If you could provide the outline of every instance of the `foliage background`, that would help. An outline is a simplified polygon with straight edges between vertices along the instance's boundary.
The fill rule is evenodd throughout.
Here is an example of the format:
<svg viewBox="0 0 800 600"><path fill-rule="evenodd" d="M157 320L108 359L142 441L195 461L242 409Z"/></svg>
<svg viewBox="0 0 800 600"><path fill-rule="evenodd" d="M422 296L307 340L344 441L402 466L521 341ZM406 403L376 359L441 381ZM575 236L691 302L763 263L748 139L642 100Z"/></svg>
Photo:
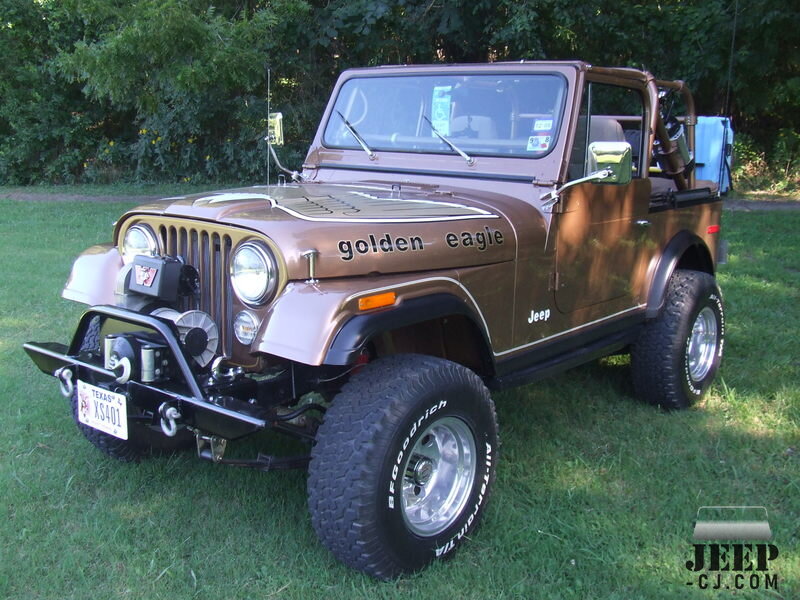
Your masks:
<svg viewBox="0 0 800 600"><path fill-rule="evenodd" d="M0 184L136 181L255 181L263 179L265 158L266 64L272 65L272 105L284 111L290 146L284 150L285 163L299 165L338 72L348 67L381 64L579 58L595 64L644 67L662 78L684 78L694 90L700 114L731 114L738 137L737 181L747 186L800 187L800 49L795 27L800 20L800 6L792 0L640 0L636 2L549 0L65 0L0 0L0 165Z"/></svg>

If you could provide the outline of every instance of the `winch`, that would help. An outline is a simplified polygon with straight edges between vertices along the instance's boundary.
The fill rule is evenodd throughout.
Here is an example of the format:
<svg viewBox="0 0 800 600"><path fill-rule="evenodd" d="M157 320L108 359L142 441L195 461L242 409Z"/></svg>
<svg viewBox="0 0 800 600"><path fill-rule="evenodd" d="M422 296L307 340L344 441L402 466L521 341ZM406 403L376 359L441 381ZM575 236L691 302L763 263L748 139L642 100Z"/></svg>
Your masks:
<svg viewBox="0 0 800 600"><path fill-rule="evenodd" d="M104 367L117 373L117 382L124 383L133 378L144 383L151 383L168 379L174 375L174 369L169 348L159 340L159 336L143 331L106 335L103 341ZM182 313L168 308L161 308L150 313L154 316L172 321L177 328L180 342L185 350L199 366L204 367L208 365L216 353L219 338L217 326L208 314L198 310L193 310Z"/></svg>
<svg viewBox="0 0 800 600"><path fill-rule="evenodd" d="M150 313L154 316L168 319L174 323L178 329L180 340L186 350L201 367L207 366L215 356L219 341L219 335L217 326L208 314L199 310L192 310L181 313L171 308L160 308Z"/></svg>

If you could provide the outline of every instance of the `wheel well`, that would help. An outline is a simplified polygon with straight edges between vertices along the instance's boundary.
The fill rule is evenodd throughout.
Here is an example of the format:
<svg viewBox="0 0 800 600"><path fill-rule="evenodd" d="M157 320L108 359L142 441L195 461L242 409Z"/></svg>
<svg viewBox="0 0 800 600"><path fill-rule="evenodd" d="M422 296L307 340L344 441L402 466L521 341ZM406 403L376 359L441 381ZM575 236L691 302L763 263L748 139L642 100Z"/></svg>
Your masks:
<svg viewBox="0 0 800 600"><path fill-rule="evenodd" d="M462 365L481 375L493 375L493 363L483 337L474 323L464 315L448 315L382 332L370 340L369 346L375 358L389 355L409 353L422 354L442 358Z"/></svg>
<svg viewBox="0 0 800 600"><path fill-rule="evenodd" d="M473 311L458 297L441 293L406 300L399 306L392 309L357 315L349 319L336 334L326 356L324 364L333 365L350 365L355 363L366 349L374 357L408 353L415 353L443 358L462 365L482 375L494 375L494 367L489 342L483 330L478 325Z"/></svg>
<svg viewBox="0 0 800 600"><path fill-rule="evenodd" d="M714 275L714 268L711 256L707 248L701 245L696 244L688 247L681 256L676 265L676 269L686 269L704 272L709 274Z"/></svg>
<svg viewBox="0 0 800 600"><path fill-rule="evenodd" d="M652 280L647 305L646 318L655 318L659 313L663 304L668 284L671 277L675 270L680 269L700 271L714 276L714 263L710 252L701 239L693 233L684 230L677 234L666 247Z"/></svg>

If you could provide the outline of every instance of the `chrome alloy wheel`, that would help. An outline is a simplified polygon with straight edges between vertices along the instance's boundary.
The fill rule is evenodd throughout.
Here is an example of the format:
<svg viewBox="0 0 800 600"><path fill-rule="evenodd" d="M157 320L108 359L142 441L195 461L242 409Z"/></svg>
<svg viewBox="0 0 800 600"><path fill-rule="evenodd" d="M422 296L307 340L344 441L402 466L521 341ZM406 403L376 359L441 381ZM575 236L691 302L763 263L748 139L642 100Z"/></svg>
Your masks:
<svg viewBox="0 0 800 600"><path fill-rule="evenodd" d="M463 420L453 417L445 417L431 424L420 436L410 452L403 471L402 490L402 514L407 525L415 534L426 537L434 536L445 530L460 516L472 489L476 471L476 449L474 436L471 429Z"/></svg>
<svg viewBox="0 0 800 600"><path fill-rule="evenodd" d="M709 372L714 362L715 355L717 351L718 340L717 321L714 312L710 307L705 306L696 317L688 342L687 351L687 357L689 372L692 381L701 381Z"/></svg>

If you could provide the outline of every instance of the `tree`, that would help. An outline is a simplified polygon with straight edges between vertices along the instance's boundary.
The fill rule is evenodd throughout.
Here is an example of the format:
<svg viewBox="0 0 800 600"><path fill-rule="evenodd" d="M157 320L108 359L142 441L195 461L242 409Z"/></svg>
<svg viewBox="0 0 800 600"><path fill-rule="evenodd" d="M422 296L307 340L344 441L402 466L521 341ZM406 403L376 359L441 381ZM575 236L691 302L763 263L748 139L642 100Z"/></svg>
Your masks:
<svg viewBox="0 0 800 600"><path fill-rule="evenodd" d="M795 28L800 19L800 7L788 0L641 0L629 6L606 0L470 0L193 0L0 0L0 49L5 59L0 66L0 180L21 182L119 179L158 180L206 179L259 180L266 157L262 139L266 128L266 63L272 67L272 105L285 113L289 146L286 161L299 164L337 75L347 67L383 64L579 58L595 64L643 67L661 78L686 79L703 114L721 114L728 104L737 130L750 135L756 147L769 149L773 156L800 156L800 56Z"/></svg>

